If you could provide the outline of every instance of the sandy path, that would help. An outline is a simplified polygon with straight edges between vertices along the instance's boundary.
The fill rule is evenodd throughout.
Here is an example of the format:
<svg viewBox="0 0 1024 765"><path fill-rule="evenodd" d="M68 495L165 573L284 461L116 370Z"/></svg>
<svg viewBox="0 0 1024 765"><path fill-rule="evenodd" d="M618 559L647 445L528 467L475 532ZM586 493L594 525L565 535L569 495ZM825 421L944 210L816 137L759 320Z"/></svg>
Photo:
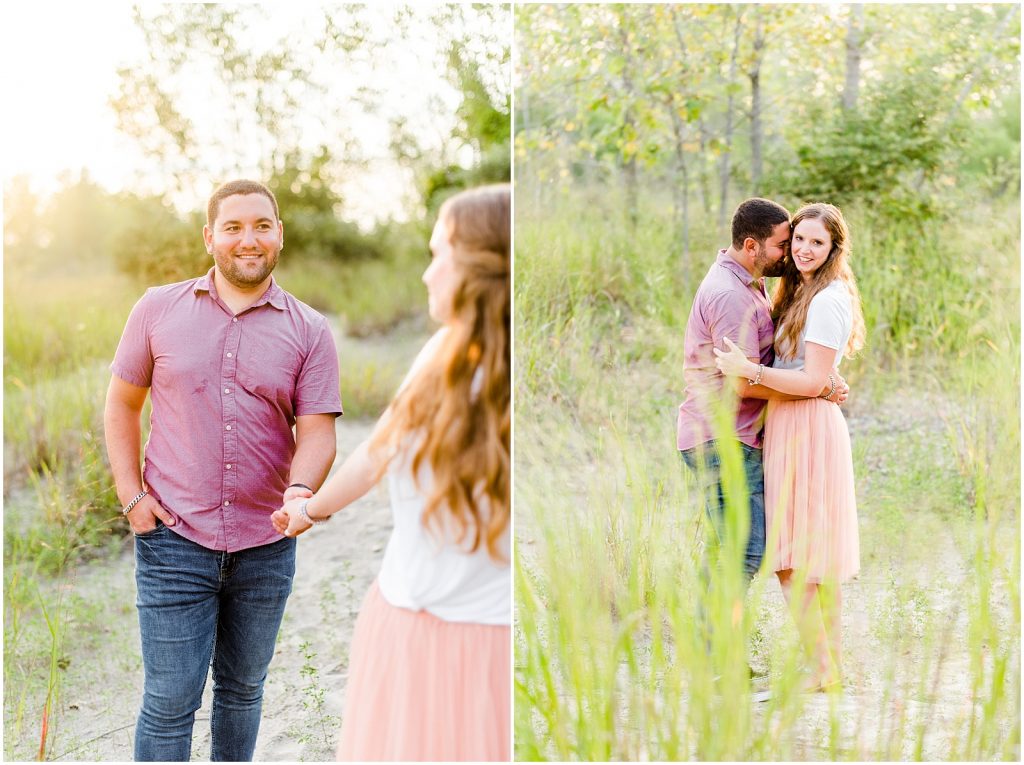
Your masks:
<svg viewBox="0 0 1024 765"><path fill-rule="evenodd" d="M295 581L265 688L263 718L254 758L263 761L333 760L347 671L348 647L361 599L377 573L391 523L386 491L381 485L326 526L309 532L300 537ZM54 723L53 758L62 760L131 761L135 721L143 680L135 602L134 561L131 539L126 539L123 554L82 567L65 585L69 610L76 618L68 624L65 641L68 662ZM212 681L208 680L202 708L197 714L193 743L193 760L209 760L209 720ZM338 460L350 453L372 428L370 421L338 421Z"/></svg>

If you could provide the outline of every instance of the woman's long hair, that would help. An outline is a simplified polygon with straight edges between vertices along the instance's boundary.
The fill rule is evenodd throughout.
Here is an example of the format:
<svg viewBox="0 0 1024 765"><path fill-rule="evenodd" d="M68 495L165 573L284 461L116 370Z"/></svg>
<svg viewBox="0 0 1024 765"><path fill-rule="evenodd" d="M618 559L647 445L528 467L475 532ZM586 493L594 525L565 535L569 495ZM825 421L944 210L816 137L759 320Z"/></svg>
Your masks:
<svg viewBox="0 0 1024 765"><path fill-rule="evenodd" d="M412 460L412 475L417 476L425 460L434 475L422 516L424 525L440 532L452 520L458 545L472 539L471 552L484 545L493 559L502 558L497 545L510 520L510 271L511 185L496 184L462 192L445 201L438 216L448 230L459 283L453 296L451 321L438 351L399 393L371 447L391 457L412 437L422 436Z"/></svg>
<svg viewBox="0 0 1024 765"><path fill-rule="evenodd" d="M843 281L851 296L852 329L843 354L850 357L863 347L865 339L865 328L859 292L849 261L851 250L849 230L840 210L829 203L812 203L801 207L794 217L791 226L794 233L798 224L805 219L819 219L831 236L832 246L827 259L805 284L791 257L773 295L772 315L778 329L775 339L775 351L783 358L791 357L796 353L797 342L805 326L810 303L814 296L837 279Z"/></svg>

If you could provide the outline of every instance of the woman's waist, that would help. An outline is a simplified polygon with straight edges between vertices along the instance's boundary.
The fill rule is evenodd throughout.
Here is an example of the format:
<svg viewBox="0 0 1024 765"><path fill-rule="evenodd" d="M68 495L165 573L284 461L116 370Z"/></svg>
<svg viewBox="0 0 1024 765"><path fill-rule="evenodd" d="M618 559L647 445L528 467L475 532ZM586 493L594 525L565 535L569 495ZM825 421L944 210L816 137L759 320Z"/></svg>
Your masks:
<svg viewBox="0 0 1024 765"><path fill-rule="evenodd" d="M766 412L769 418L773 413L788 412L821 412L827 414L836 414L843 416L840 406L834 402L820 397L789 400L782 400L772 399L768 401Z"/></svg>
<svg viewBox="0 0 1024 765"><path fill-rule="evenodd" d="M480 561L478 565L463 566L453 565L451 561L437 562L401 560L393 556L385 558L378 577L378 584L385 599L394 606L416 611L425 610L445 620L487 623L506 623L510 620L511 606L511 578L509 566L491 565Z"/></svg>

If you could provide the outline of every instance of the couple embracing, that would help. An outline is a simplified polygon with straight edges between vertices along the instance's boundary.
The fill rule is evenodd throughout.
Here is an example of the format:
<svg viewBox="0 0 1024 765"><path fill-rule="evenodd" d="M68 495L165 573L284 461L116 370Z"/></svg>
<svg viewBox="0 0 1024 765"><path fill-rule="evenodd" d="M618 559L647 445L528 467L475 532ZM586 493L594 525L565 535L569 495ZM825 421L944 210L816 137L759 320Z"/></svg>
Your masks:
<svg viewBox="0 0 1024 765"><path fill-rule="evenodd" d="M104 415L107 449L122 509L134 532L144 689L134 740L135 760L189 761L194 720L212 666L211 760L251 761L261 720L263 688L295 572L297 536L323 523L386 477L394 524L377 579L365 597L352 639L338 759L350 760L508 760L510 755L510 205L510 186L494 185L459 193L442 206L430 243L432 260L424 274L430 314L442 327L426 344L374 431L325 482L336 455L335 419L342 413L337 352L326 319L282 289L271 275L284 245L284 228L274 194L261 183L242 180L223 184L209 199L203 237L214 265L205 276L148 290L131 312L115 355ZM141 415L147 395L152 399L151 430L140 471ZM343 521L313 533L346 534Z"/></svg>
<svg viewBox="0 0 1024 765"><path fill-rule="evenodd" d="M858 290L849 262L851 247L849 231L839 208L819 202L803 206L791 220L787 209L767 199L753 198L740 204L732 219L732 245L721 251L696 293L684 338L686 397L677 414L677 446L685 463L702 478L712 551L724 531L724 500L712 414L728 384L738 396L733 435L742 452L749 497L749 529L742 566L748 582L767 560L797 620L809 664L806 690L826 690L841 683L841 585L859 571L859 542L850 437L840 405L850 390L837 370L841 360L863 347L865 331ZM766 292L764 277L780 277L771 299Z"/></svg>

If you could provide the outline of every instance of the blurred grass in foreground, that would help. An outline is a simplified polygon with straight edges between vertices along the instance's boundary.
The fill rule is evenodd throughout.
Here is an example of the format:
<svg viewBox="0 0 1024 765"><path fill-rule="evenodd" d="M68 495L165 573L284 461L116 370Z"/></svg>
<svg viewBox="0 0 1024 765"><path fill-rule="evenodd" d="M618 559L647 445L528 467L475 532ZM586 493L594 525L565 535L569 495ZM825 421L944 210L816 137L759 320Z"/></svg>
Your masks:
<svg viewBox="0 0 1024 765"><path fill-rule="evenodd" d="M794 626L772 575L757 577L741 610L720 589L710 603L714 641L709 655L700 641L695 615L704 590L698 585L701 500L675 449L675 414L682 395L682 337L693 293L721 245L709 231L688 257L671 249L670 222L653 199L635 232L606 204L582 190L574 201L549 195L538 208L519 202L516 232L516 590L515 735L517 759L599 760L750 759L1018 759L1020 738L1019 349L1019 212L1015 203L962 215L918 239L912 228L881 227L865 212L849 211L858 274L869 321L869 345L860 358L843 364L855 393L849 407L861 528L862 575L844 588L844 694L799 694L801 655ZM744 657L769 677L774 697L764 705L748 703Z"/></svg>

